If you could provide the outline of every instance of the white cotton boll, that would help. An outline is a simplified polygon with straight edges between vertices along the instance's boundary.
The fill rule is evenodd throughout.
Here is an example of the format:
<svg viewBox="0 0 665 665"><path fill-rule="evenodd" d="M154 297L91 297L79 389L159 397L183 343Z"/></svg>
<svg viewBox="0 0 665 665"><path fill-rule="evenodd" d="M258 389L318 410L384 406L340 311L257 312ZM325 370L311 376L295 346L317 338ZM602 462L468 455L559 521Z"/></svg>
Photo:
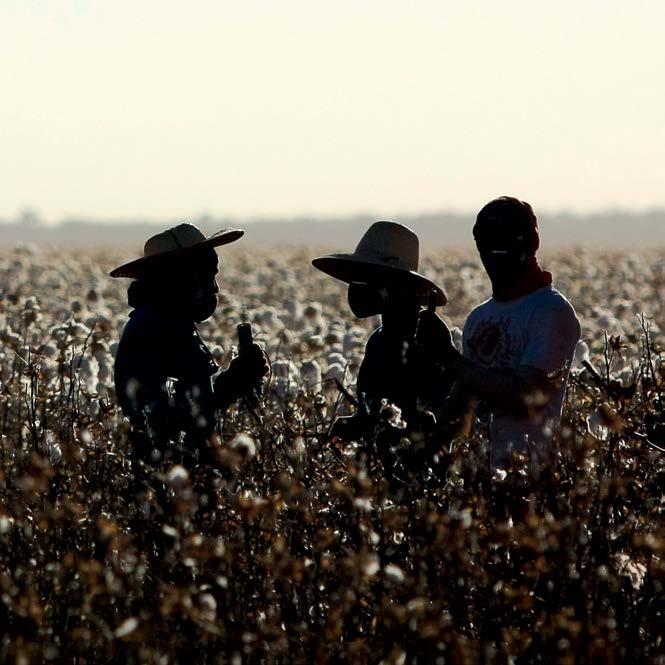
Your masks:
<svg viewBox="0 0 665 665"><path fill-rule="evenodd" d="M122 638L134 632L138 628L139 624L139 620L135 617L130 617L121 623L115 631L114 634L116 638Z"/></svg>
<svg viewBox="0 0 665 665"><path fill-rule="evenodd" d="M330 346L342 344L345 336L344 336L343 332L337 329L329 330L324 339L326 345Z"/></svg>
<svg viewBox="0 0 665 665"><path fill-rule="evenodd" d="M300 372L304 387L310 392L315 392L321 389L322 374L320 364L314 360L309 360L307 361L303 361L301 365Z"/></svg>
<svg viewBox="0 0 665 665"><path fill-rule="evenodd" d="M370 555L368 555L365 561L362 565L362 571L366 576L371 577L375 575L380 570L380 566L378 557L375 553Z"/></svg>
<svg viewBox="0 0 665 665"><path fill-rule="evenodd" d="M24 309L39 309L39 305L38 300L36 296L30 296L26 298L24 305Z"/></svg>
<svg viewBox="0 0 665 665"><path fill-rule="evenodd" d="M56 464L61 460L62 456L62 451L60 447L59 443L55 438L54 433L50 430L46 432L45 441L49 459L50 459L51 463Z"/></svg>
<svg viewBox="0 0 665 665"><path fill-rule="evenodd" d="M344 366L335 363L330 365L329 365L324 377L326 382L333 382L337 380L343 383L345 379L346 371Z"/></svg>
<svg viewBox="0 0 665 665"><path fill-rule="evenodd" d="M305 341L310 350L319 351L324 349L325 345L323 337L319 334L315 334L306 336Z"/></svg>
<svg viewBox="0 0 665 665"><path fill-rule="evenodd" d="M3 514L0 518L0 535L3 535L9 533L15 521L13 517L9 517Z"/></svg>
<svg viewBox="0 0 665 665"><path fill-rule="evenodd" d="M346 354L358 349L364 347L366 335L366 330L355 327L346 332L344 337L343 352Z"/></svg>
<svg viewBox="0 0 665 665"><path fill-rule="evenodd" d="M600 440L606 440L609 435L609 430L605 423L605 417L600 409L596 409L592 414L587 417L587 427L590 434Z"/></svg>
<svg viewBox="0 0 665 665"><path fill-rule="evenodd" d="M620 575L628 577L634 590L639 590L643 583L647 573L647 569L644 564L630 559L630 557L624 553L618 553L614 559L615 568L616 568Z"/></svg>
<svg viewBox="0 0 665 665"><path fill-rule="evenodd" d="M72 322L69 327L69 334L76 339L82 340L89 336L92 330L87 326L80 322Z"/></svg>
<svg viewBox="0 0 665 665"><path fill-rule="evenodd" d="M304 309L304 314L307 319L312 320L320 318L322 311L322 305L317 302L310 302Z"/></svg>
<svg viewBox="0 0 665 665"><path fill-rule="evenodd" d="M462 354L463 348L463 344L462 337L463 339L463 334L462 330L458 327L454 327L450 329L453 343L456 349Z"/></svg>
<svg viewBox="0 0 665 665"><path fill-rule="evenodd" d="M285 312L280 317L287 327L294 329L298 329L302 326L303 312L303 307L301 301L298 299L288 299L284 307Z"/></svg>
<svg viewBox="0 0 665 665"><path fill-rule="evenodd" d="M166 479L169 486L176 490L183 489L189 485L189 474L183 466L179 465L174 465L169 471Z"/></svg>
<svg viewBox="0 0 665 665"><path fill-rule="evenodd" d="M217 604L213 595L209 593L203 593L198 596L198 602L203 618L208 621L214 621L217 613Z"/></svg>
<svg viewBox="0 0 665 665"><path fill-rule="evenodd" d="M384 569L384 571L386 578L394 582L400 583L405 580L405 576L402 570L397 565L393 564L388 564Z"/></svg>
<svg viewBox="0 0 665 665"><path fill-rule="evenodd" d="M576 346L574 354L574 366L578 368L582 366L584 362L589 362L590 358L590 352L587 343L583 341L579 341Z"/></svg>
<svg viewBox="0 0 665 665"><path fill-rule="evenodd" d="M241 453L246 460L252 460L256 455L256 443L252 437L245 433L237 434L229 444L231 449Z"/></svg>
<svg viewBox="0 0 665 665"><path fill-rule="evenodd" d="M7 327L0 336L2 343L11 348L16 348L20 345L21 341L21 337L17 334L12 331L10 327Z"/></svg>
<svg viewBox="0 0 665 665"><path fill-rule="evenodd" d="M286 379L286 378L298 376L298 369L292 361L288 360L277 360L272 363L272 372L274 377Z"/></svg>
<svg viewBox="0 0 665 665"><path fill-rule="evenodd" d="M342 354L337 352L333 352L328 354L326 360L328 367L334 365L338 365L345 366L347 363L345 356Z"/></svg>
<svg viewBox="0 0 665 665"><path fill-rule="evenodd" d="M297 380L281 378L274 380L273 389L276 395L281 399L283 399L295 397L299 389Z"/></svg>

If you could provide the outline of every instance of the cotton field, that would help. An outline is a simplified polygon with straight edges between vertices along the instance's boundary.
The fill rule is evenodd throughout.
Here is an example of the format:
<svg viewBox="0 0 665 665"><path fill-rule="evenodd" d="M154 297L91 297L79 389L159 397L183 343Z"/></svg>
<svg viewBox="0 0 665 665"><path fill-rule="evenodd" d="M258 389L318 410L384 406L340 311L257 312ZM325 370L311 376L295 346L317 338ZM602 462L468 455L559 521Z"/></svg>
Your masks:
<svg viewBox="0 0 665 665"><path fill-rule="evenodd" d="M352 397L366 339L378 321L352 318L344 286L311 268L311 250L220 251L221 299L215 315L199 328L221 367L237 352L236 324L248 320L273 365L258 419L241 401L225 418L212 467L155 466L145 498L137 500L127 455L127 423L116 406L113 384L114 351L127 318L126 281L109 279L108 271L127 257L111 252L75 254L22 247L0 254L0 612L0 662L287 663L664 662L665 448L665 252L600 255L579 250L544 257L541 262L576 308L584 332L576 353L552 480L530 496L532 510L524 522L496 520L487 508L492 484L483 464L486 441L481 423L450 451L445 474L406 475L398 486L387 481L380 460L355 445L344 446L328 436L333 417L353 412ZM421 272L445 288L450 303L443 310L459 347L465 316L491 293L479 260L473 254L441 252L425 256Z"/></svg>

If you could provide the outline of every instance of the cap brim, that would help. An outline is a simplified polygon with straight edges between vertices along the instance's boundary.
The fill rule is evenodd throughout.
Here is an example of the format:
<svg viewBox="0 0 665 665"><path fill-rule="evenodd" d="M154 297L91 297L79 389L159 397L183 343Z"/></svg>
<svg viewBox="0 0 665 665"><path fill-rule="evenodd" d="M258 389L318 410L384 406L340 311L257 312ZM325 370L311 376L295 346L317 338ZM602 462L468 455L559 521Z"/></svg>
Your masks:
<svg viewBox="0 0 665 665"><path fill-rule="evenodd" d="M213 234L204 240L191 246L150 256L141 257L117 267L109 273L111 277L118 278L122 277L135 279L163 263L195 251L207 248L212 248L232 243L238 240L244 235L244 231L239 229L227 228L219 231Z"/></svg>
<svg viewBox="0 0 665 665"><path fill-rule="evenodd" d="M430 294L434 291L437 297L437 306L444 306L447 302L447 297L443 290L432 281L417 272L372 262L349 255L340 254L317 258L312 261L313 266L325 273L345 283L358 282L412 289L418 296L421 304L425 305L429 303Z"/></svg>

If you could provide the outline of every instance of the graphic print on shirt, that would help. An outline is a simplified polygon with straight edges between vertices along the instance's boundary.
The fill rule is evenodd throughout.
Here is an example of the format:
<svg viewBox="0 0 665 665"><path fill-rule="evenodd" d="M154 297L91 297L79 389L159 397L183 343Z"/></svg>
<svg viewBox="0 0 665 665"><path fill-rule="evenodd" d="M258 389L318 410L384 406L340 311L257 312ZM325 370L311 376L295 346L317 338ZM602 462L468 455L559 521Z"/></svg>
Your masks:
<svg viewBox="0 0 665 665"><path fill-rule="evenodd" d="M488 319L479 322L473 332L468 344L471 359L488 367L512 367L513 342L509 333L510 325L510 319Z"/></svg>

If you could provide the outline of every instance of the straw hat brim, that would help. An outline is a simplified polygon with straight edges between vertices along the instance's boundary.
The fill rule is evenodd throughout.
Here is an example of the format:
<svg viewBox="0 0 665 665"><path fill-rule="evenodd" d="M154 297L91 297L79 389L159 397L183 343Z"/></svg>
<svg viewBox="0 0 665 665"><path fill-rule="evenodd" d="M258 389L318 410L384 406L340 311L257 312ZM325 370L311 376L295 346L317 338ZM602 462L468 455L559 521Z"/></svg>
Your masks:
<svg viewBox="0 0 665 665"><path fill-rule="evenodd" d="M403 288L413 289L417 295L422 305L427 305L432 291L436 293L438 307L447 304L447 297L443 290L433 282L418 272L402 268L391 266L352 254L336 254L314 259L311 263L319 270L345 283L359 282L382 285L393 285Z"/></svg>
<svg viewBox="0 0 665 665"><path fill-rule="evenodd" d="M144 256L124 264L116 268L109 273L111 277L118 278L124 277L136 279L152 269L158 267L161 263L175 259L194 251L206 248L212 248L232 243L239 239L244 235L244 231L238 229L228 228L217 232L208 237L204 240L189 246L148 256Z"/></svg>

